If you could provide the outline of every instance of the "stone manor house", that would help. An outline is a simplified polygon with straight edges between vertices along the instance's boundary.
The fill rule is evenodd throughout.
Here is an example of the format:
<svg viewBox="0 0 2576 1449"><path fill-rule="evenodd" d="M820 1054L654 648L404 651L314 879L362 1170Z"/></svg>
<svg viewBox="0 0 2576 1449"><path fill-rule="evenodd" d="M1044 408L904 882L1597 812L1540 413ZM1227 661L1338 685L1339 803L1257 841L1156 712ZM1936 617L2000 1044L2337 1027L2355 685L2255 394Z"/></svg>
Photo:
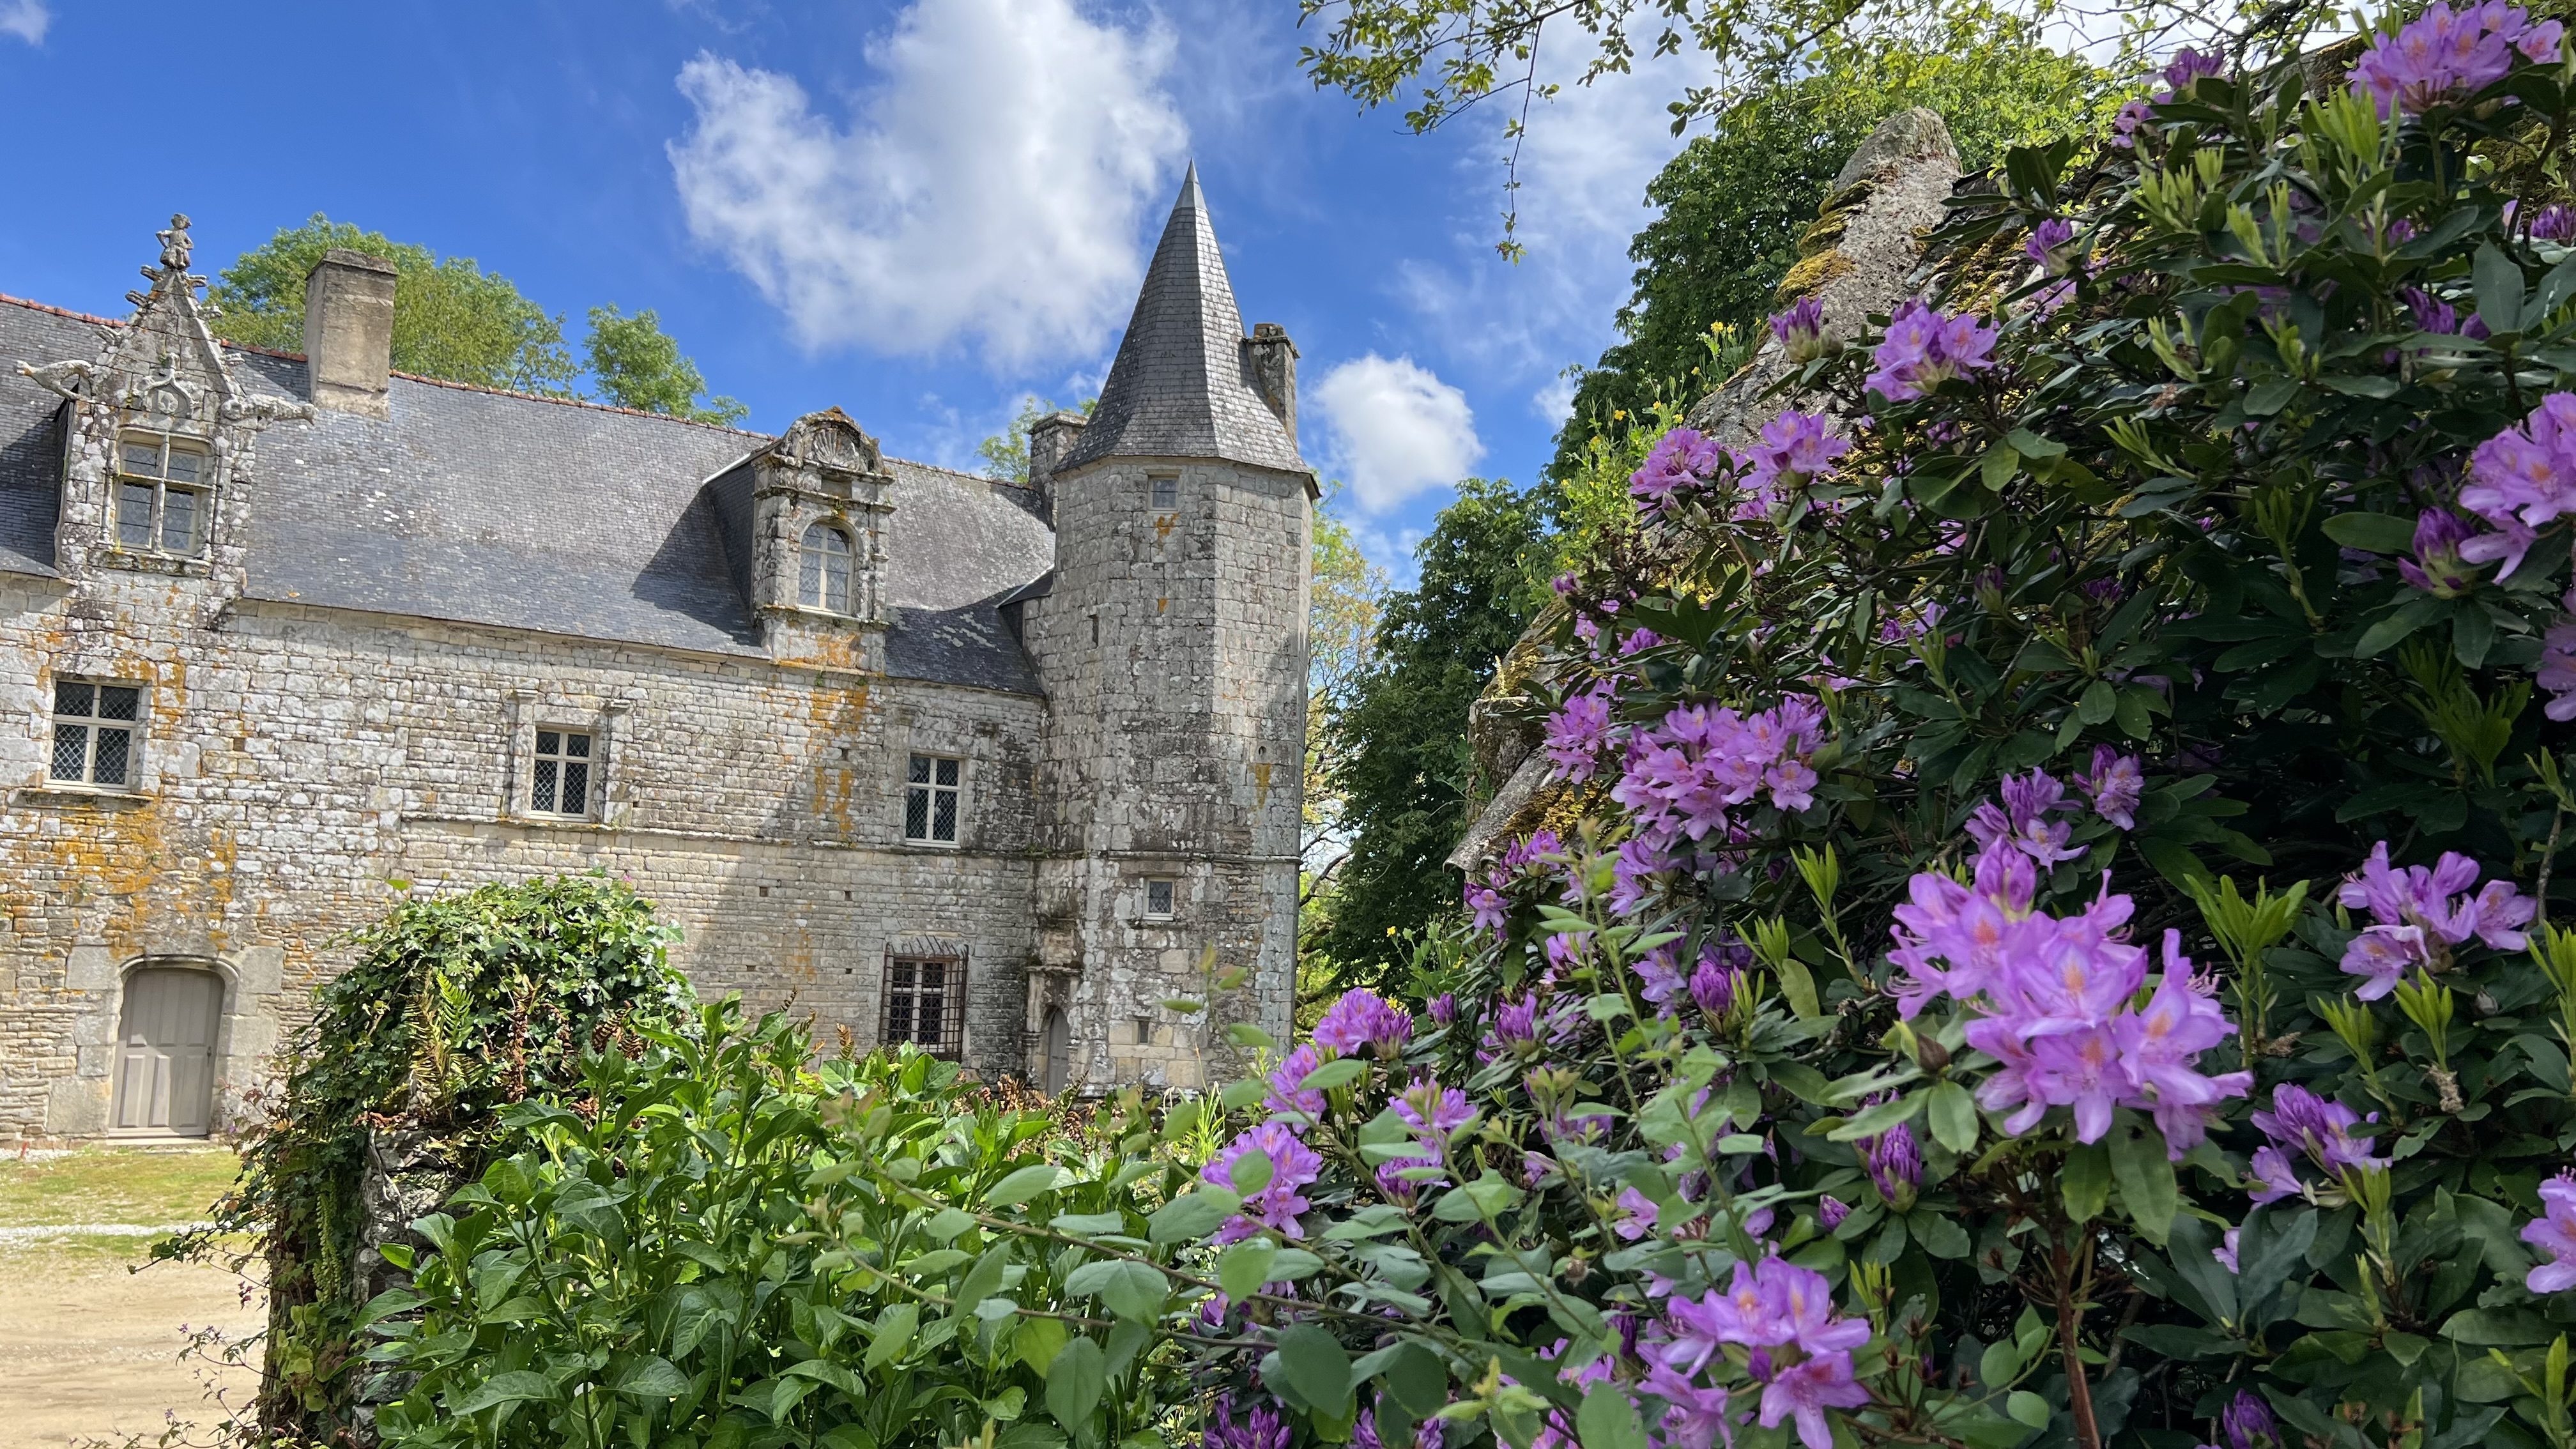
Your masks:
<svg viewBox="0 0 2576 1449"><path fill-rule="evenodd" d="M1041 421L1025 487L894 459L837 407L799 417L780 437L390 373L393 270L378 258L335 250L310 275L302 357L216 342L179 217L121 323L0 297L0 1134L0 1141L224 1131L343 958L333 938L386 910L397 893L596 869L631 878L686 935L676 957L702 990L809 1010L867 1044L910 1040L1051 1089L1200 1084L1217 1064L1226 1019L1286 1029L1293 984L1313 476L1297 451L1293 345L1275 324L1244 331L1194 171L1182 187L1095 412ZM1211 993L1207 952L1244 987Z"/></svg>

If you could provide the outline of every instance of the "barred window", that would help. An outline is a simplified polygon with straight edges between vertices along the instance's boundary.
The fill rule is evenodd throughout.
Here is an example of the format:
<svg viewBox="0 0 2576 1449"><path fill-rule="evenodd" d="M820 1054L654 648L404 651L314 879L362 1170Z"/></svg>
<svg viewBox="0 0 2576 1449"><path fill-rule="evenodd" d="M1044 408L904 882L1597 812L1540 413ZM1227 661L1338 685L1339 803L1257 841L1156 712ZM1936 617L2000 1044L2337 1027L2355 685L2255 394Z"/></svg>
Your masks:
<svg viewBox="0 0 2576 1449"><path fill-rule="evenodd" d="M1159 476L1150 478L1151 506L1156 511L1171 511L1177 508L1178 478L1169 476Z"/></svg>
<svg viewBox="0 0 2576 1449"><path fill-rule="evenodd" d="M956 758L914 754L910 756L905 800L904 839L912 843L955 844L959 838L962 761Z"/></svg>
<svg viewBox="0 0 2576 1449"><path fill-rule="evenodd" d="M595 739L590 733L547 729L537 729L530 799L533 812L569 816L587 816L591 800L590 783Z"/></svg>
<svg viewBox="0 0 2576 1449"><path fill-rule="evenodd" d="M849 535L833 525L817 523L805 530L800 551L800 602L803 606L843 614L853 613L852 590L853 545Z"/></svg>
<svg viewBox="0 0 2576 1449"><path fill-rule="evenodd" d="M962 1050L965 965L963 958L889 956L883 997L882 1044L914 1043L926 1051L953 1058Z"/></svg>
<svg viewBox="0 0 2576 1449"><path fill-rule="evenodd" d="M120 438L116 509L117 542L124 548L193 556L203 552L206 531L204 483L208 472L204 453L161 436L128 434Z"/></svg>
<svg viewBox="0 0 2576 1449"><path fill-rule="evenodd" d="M140 686L58 678L54 697L50 775L54 781L116 787L130 786L134 772L136 731L139 727Z"/></svg>
<svg viewBox="0 0 2576 1449"><path fill-rule="evenodd" d="M1146 881L1146 916L1156 918L1169 918L1175 915L1176 881L1169 878L1153 878Z"/></svg>

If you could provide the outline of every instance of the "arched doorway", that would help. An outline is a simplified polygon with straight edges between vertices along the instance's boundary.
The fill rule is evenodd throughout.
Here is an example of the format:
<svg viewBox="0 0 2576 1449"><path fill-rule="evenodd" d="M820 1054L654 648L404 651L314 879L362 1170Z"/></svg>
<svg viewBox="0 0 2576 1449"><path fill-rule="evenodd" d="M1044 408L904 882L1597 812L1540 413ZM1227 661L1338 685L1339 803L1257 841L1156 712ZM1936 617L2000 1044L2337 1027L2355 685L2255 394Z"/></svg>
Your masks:
<svg viewBox="0 0 2576 1449"><path fill-rule="evenodd" d="M1069 1024L1062 1009L1050 1008L1046 1015L1042 1037L1042 1088L1050 1095L1061 1092L1068 1081L1071 1054Z"/></svg>
<svg viewBox="0 0 2576 1449"><path fill-rule="evenodd" d="M188 965L159 964L140 967L127 975L121 1012L111 1131L118 1134L206 1136L212 1127L213 1068L223 991L223 979L211 970Z"/></svg>

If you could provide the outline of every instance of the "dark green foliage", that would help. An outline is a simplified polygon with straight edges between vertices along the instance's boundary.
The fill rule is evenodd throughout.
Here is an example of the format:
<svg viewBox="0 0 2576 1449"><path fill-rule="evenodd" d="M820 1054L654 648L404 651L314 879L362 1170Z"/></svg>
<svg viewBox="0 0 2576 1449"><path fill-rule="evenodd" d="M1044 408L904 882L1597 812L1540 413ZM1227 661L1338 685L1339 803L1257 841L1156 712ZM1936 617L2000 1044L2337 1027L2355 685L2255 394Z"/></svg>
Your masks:
<svg viewBox="0 0 2576 1449"><path fill-rule="evenodd" d="M1504 480L1467 479L1416 552L1421 576L1416 588L1387 596L1372 659L1353 684L1349 703L1325 726L1337 734L1333 780L1345 799L1343 821L1351 833L1350 858L1339 874L1328 927L1311 943L1352 979L1375 979L1400 950L1391 933L1418 928L1457 902L1456 875L1443 862L1466 823L1466 802L1480 791L1465 741L1467 711L1530 618L1529 563L1545 543L1554 509L1554 489L1515 490Z"/></svg>
<svg viewBox="0 0 2576 1449"><path fill-rule="evenodd" d="M2006 147L2075 132L2095 120L2104 77L2090 66L2045 48L2034 25L2018 17L1979 11L1950 20L1935 44L1883 43L1838 51L1808 78L1751 93L1717 117L1712 134L1694 138L1648 187L1646 202L1658 214L1631 242L1635 292L1616 317L1623 338L1580 374L1572 415L1561 433L1550 477L1570 477L1590 437L1623 435L1659 400L1686 405L1719 379L1708 345L1713 325L1750 336L1776 307L1775 289L1800 256L1799 246L1843 163L1880 120L1908 106L1929 107L1948 121L1965 167L1972 172L1994 165Z"/></svg>
<svg viewBox="0 0 2576 1449"><path fill-rule="evenodd" d="M269 242L244 254L217 276L207 299L221 309L210 325L227 341L301 354L306 277L331 248L349 248L386 259L398 269L391 356L394 370L458 382L559 396L574 396L577 369L566 346L561 317L550 316L501 275L482 272L472 258L438 256L425 247L403 243L317 213L299 227L281 229Z"/></svg>
<svg viewBox="0 0 2576 1449"><path fill-rule="evenodd" d="M913 1051L811 1064L812 1041L782 1013L749 1023L733 1000L702 1008L692 1031L649 1030L636 1052L590 1055L576 1089L502 1111L506 1134L479 1180L417 1226L424 1241L410 1288L390 1290L367 1307L383 1370L417 1377L377 1420L388 1446L822 1445L834 1449L925 1449L983 1441L1002 1449L1160 1442L1160 1421L1191 1385L1165 1370L1173 1338L1147 1332L1168 1298L1163 1276L1140 1260L1171 1237L1151 1213L1188 1180L1196 1110L1174 1111L1158 1140L1130 1098L1119 1124L1091 1131L1081 1109L1018 1108L964 1082L957 1068ZM1006 1212L1120 1238L1121 1249L1085 1254L989 1231L980 1218Z"/></svg>
<svg viewBox="0 0 2576 1449"><path fill-rule="evenodd" d="M661 330L656 312L648 308L629 317L613 304L591 309L587 359L605 400L621 407L727 426L741 421L750 409L727 395L704 398L707 383L694 362L680 353L676 341Z"/></svg>
<svg viewBox="0 0 2576 1449"><path fill-rule="evenodd" d="M210 1253L215 1234L247 1232L259 1237L269 1270L271 1331L260 1418L269 1430L320 1440L345 1420L358 1184L371 1128L425 1128L443 1141L451 1158L470 1169L483 1150L499 1106L577 1083L594 1034L679 1019L692 1001L687 981L664 958L672 932L654 921L651 904L623 882L593 874L488 885L455 895L406 895L383 920L352 935L357 962L320 990L316 1019L294 1045L297 1061L272 1120L244 1140L242 1180L214 1213L215 1232L164 1246L168 1253Z"/></svg>

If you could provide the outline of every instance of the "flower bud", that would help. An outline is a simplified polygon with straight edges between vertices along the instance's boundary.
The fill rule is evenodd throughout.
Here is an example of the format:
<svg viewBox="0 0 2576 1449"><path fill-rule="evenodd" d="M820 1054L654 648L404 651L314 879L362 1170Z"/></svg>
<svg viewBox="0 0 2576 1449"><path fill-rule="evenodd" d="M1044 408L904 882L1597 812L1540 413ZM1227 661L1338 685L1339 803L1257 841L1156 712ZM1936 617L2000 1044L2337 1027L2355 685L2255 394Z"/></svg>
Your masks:
<svg viewBox="0 0 2576 1449"><path fill-rule="evenodd" d="M1782 345L1785 357L1792 363L1800 365L1826 355L1832 350L1824 335L1821 305L1814 297L1805 297L1770 319L1771 330Z"/></svg>

